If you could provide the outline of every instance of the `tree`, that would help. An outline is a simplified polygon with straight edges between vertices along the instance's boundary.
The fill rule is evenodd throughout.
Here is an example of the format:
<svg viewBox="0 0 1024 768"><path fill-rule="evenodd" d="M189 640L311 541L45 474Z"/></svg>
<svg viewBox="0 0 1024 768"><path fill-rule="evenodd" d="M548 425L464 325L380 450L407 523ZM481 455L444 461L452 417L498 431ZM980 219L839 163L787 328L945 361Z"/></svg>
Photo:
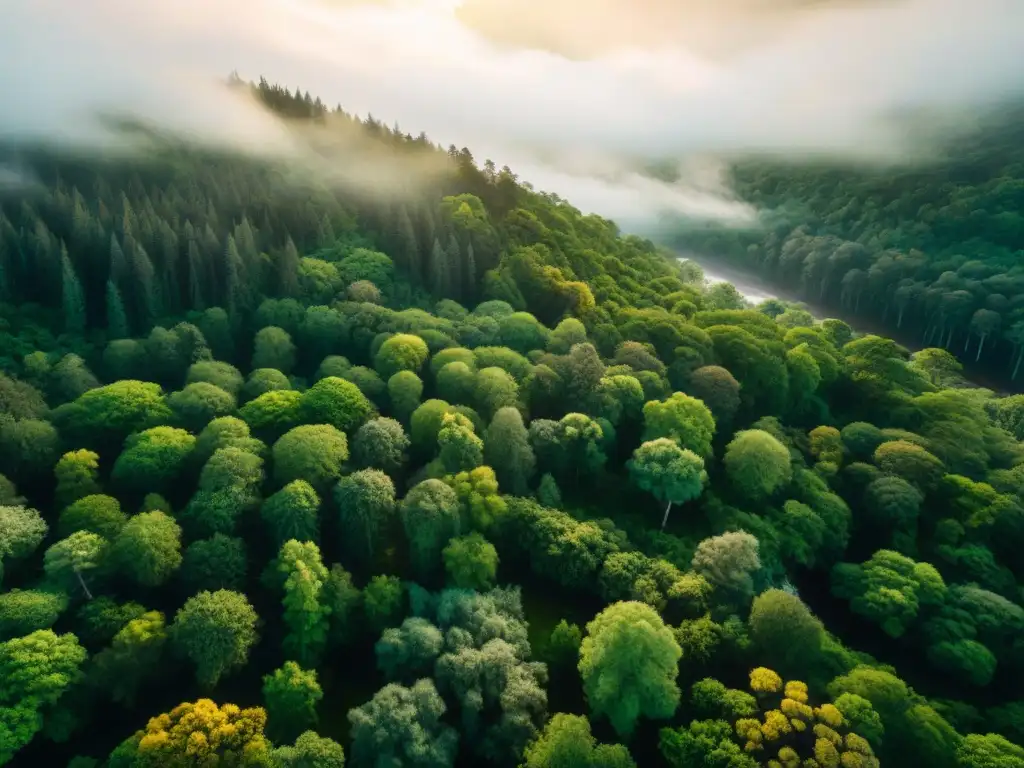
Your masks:
<svg viewBox="0 0 1024 768"><path fill-rule="evenodd" d="M729 479L740 494L752 501L764 501L792 479L792 473L789 450L772 435L762 430L753 429L739 432L727 446L724 461Z"/></svg>
<svg viewBox="0 0 1024 768"><path fill-rule="evenodd" d="M296 349L289 334L284 330L278 327L271 326L260 329L255 335L251 365L252 369L270 368L278 370L285 374L291 373L295 365L296 359Z"/></svg>
<svg viewBox="0 0 1024 768"><path fill-rule="evenodd" d="M312 731L306 731L297 738L293 746L287 746L279 747L273 751L272 756L275 763L283 768L344 768L345 762L344 750L340 744L328 738L321 737Z"/></svg>
<svg viewBox="0 0 1024 768"><path fill-rule="evenodd" d="M0 763L7 764L17 751L26 745L43 726L41 711L55 704L67 690L81 678L80 668L88 654L81 646L74 634L57 635L49 630L39 630L28 635L0 643L0 745Z"/></svg>
<svg viewBox="0 0 1024 768"><path fill-rule="evenodd" d="M245 544L241 538L229 536L222 533L215 533L211 537L192 542L185 550L180 569L180 578L186 592L191 595L201 591L232 590L240 590L244 589L248 568Z"/></svg>
<svg viewBox="0 0 1024 768"><path fill-rule="evenodd" d="M655 496L658 501L667 502L660 530L664 530L673 504L683 504L701 495L708 476L704 470L704 462L698 455L687 449L680 448L676 442L667 438L660 438L643 443L634 453L628 464L631 478L636 485Z"/></svg>
<svg viewBox="0 0 1024 768"><path fill-rule="evenodd" d="M971 733L967 735L960 744L957 750L958 765L964 768L1013 768L1024 764L1024 748L1009 741L1000 735L991 733L984 735Z"/></svg>
<svg viewBox="0 0 1024 768"><path fill-rule="evenodd" d="M268 392L289 390L293 388L287 376L282 372L272 368L264 368L251 371L239 394L240 402L249 402Z"/></svg>
<svg viewBox="0 0 1024 768"><path fill-rule="evenodd" d="M404 590L401 582L398 578L393 576L377 575L372 578L363 591L363 605L365 618L371 632L381 632L385 627L397 625L404 611Z"/></svg>
<svg viewBox="0 0 1024 768"><path fill-rule="evenodd" d="M723 720L694 720L685 728L663 728L660 732L659 749L666 762L673 768L688 768L692 766L707 766L715 768L758 768L759 762L744 752L742 748L733 741L733 726Z"/></svg>
<svg viewBox="0 0 1024 768"><path fill-rule="evenodd" d="M103 650L93 658L89 678L93 686L109 695L114 702L130 706L134 704L140 687L159 667L167 637L164 614L152 610L129 622L114 636L111 646Z"/></svg>
<svg viewBox="0 0 1024 768"><path fill-rule="evenodd" d="M475 590L483 593L494 585L499 558L495 547L476 531L467 535L451 539L442 552L446 574L452 585L458 588Z"/></svg>
<svg viewBox="0 0 1024 768"><path fill-rule="evenodd" d="M375 414L375 408L354 383L344 379L333 377L327 377L319 381L303 394L300 404L300 413L303 420L313 424L328 424L343 432L349 433L355 430Z"/></svg>
<svg viewBox="0 0 1024 768"><path fill-rule="evenodd" d="M302 394L293 390L276 390L262 394L244 405L239 411L239 415L250 428L263 439L273 440L278 438L290 429L298 425L301 420L300 409Z"/></svg>
<svg viewBox="0 0 1024 768"><path fill-rule="evenodd" d="M481 465L483 461L483 441L475 434L472 423L468 418L459 413L445 413L437 438L439 450L439 458L445 471L452 474L470 470Z"/></svg>
<svg viewBox="0 0 1024 768"><path fill-rule="evenodd" d="M22 559L30 555L40 544L48 532L48 527L37 510L20 506L0 506L0 578L2 576L5 563Z"/></svg>
<svg viewBox="0 0 1024 768"><path fill-rule="evenodd" d="M778 589L770 589L760 594L754 599L748 621L752 640L765 659L784 672L802 670L819 657L825 634L824 627L799 597Z"/></svg>
<svg viewBox="0 0 1024 768"><path fill-rule="evenodd" d="M581 646L579 668L590 708L594 714L607 716L618 734L627 736L632 733L639 717L668 718L674 714L681 698L675 681L682 652L671 631L653 608L642 603L629 601L616 603L603 610L587 627L587 634Z"/></svg>
<svg viewBox="0 0 1024 768"><path fill-rule="evenodd" d="M324 697L315 670L305 670L293 661L286 661L282 667L263 677L262 692L268 719L268 735L275 742L287 742L297 738L317 723L316 703Z"/></svg>
<svg viewBox="0 0 1024 768"><path fill-rule="evenodd" d="M351 765L355 768L378 766L383 764L408 766L412 768L444 768L454 765L457 749L458 733L442 720L447 708L431 680L424 678L408 688L392 683L379 690L370 702L349 711L348 717L351 727Z"/></svg>
<svg viewBox="0 0 1024 768"><path fill-rule="evenodd" d="M554 509L561 508L561 494L556 481L550 473L545 473L541 478L537 491L537 498L541 505Z"/></svg>
<svg viewBox="0 0 1024 768"><path fill-rule="evenodd" d="M443 482L430 478L413 487L402 502L400 511L402 523L409 545L411 562L414 570L421 579L429 579L440 569L443 549L452 538L458 535L461 526L459 500L455 491Z"/></svg>
<svg viewBox="0 0 1024 768"><path fill-rule="evenodd" d="M928 451L920 446L905 440L893 440L880 444L874 453L874 462L883 472L900 477L926 492L937 487L945 472L945 468L940 460Z"/></svg>
<svg viewBox="0 0 1024 768"><path fill-rule="evenodd" d="M643 437L646 442L661 438L669 438L701 457L711 456L711 444L715 431L715 422L711 412L703 402L680 392L676 392L666 401L651 401L644 405L643 414L645 427Z"/></svg>
<svg viewBox="0 0 1024 768"><path fill-rule="evenodd" d="M521 413L514 407L504 407L497 410L484 435L484 461L495 470L501 486L514 495L526 495L536 467L536 459L529 442L529 434L524 424Z"/></svg>
<svg viewBox="0 0 1024 768"><path fill-rule="evenodd" d="M274 544L279 547L289 540L308 541L315 543L319 541L319 523L320 497L309 483L303 480L294 480L266 499L261 506L260 513L269 530Z"/></svg>
<svg viewBox="0 0 1024 768"><path fill-rule="evenodd" d="M560 355L568 354L573 346L577 344L587 343L587 332L585 327L579 319L569 317L562 320L549 335L547 341L547 351Z"/></svg>
<svg viewBox="0 0 1024 768"><path fill-rule="evenodd" d="M435 377L437 394L444 400L455 403L470 404L474 402L476 387L476 372L475 363L468 364L461 361L453 361L440 368Z"/></svg>
<svg viewBox="0 0 1024 768"><path fill-rule="evenodd" d="M741 601L749 600L754 591L753 576L761 568L758 540L750 534L743 531L732 531L721 535L705 539L699 544L692 560L692 566L695 571L705 577L712 585L723 590L729 595Z"/></svg>
<svg viewBox="0 0 1024 768"><path fill-rule="evenodd" d="M10 421L0 424L0 462L6 473L20 482L25 481L34 482L51 471L60 453L60 436L52 424L46 421L29 419L20 421Z"/></svg>
<svg viewBox="0 0 1024 768"><path fill-rule="evenodd" d="M880 624L883 630L892 637L901 637L917 616L922 606L940 606L946 595L946 586L940 574L931 564L917 562L892 550L879 550L867 561L862 564L841 563L833 568L832 575L833 592L838 596L851 601L851 610Z"/></svg>
<svg viewBox="0 0 1024 768"><path fill-rule="evenodd" d="M413 449L420 457L429 458L434 455L437 449L437 436L441 428L444 416L448 413L454 412L454 408L446 401L435 399L430 399L418 406L410 416L410 435Z"/></svg>
<svg viewBox="0 0 1024 768"><path fill-rule="evenodd" d="M128 438L125 449L115 463L112 474L114 480L135 491L162 491L180 475L192 453L197 439L185 430L163 426L152 428Z"/></svg>
<svg viewBox="0 0 1024 768"><path fill-rule="evenodd" d="M557 713L548 722L539 738L528 746L524 754L525 768L582 768L586 766L593 768L632 768L636 765L625 746L617 745L599 744L591 733L590 723L585 716Z"/></svg>
<svg viewBox="0 0 1024 768"><path fill-rule="evenodd" d="M740 407L740 385L728 370L719 366L704 366L695 370L690 376L687 386L688 393L705 403L719 424L730 424Z"/></svg>
<svg viewBox="0 0 1024 768"><path fill-rule="evenodd" d="M219 590L214 592L204 591L190 598L177 613L170 630L171 643L177 653L194 664L200 686L214 687L223 675L247 663L249 651L256 641L257 614L243 594L226 590Z"/></svg>
<svg viewBox="0 0 1024 768"><path fill-rule="evenodd" d="M0 594L0 641L15 637L24 636L34 631L51 628L67 607L67 596L59 591L44 591L36 589L15 589Z"/></svg>
<svg viewBox="0 0 1024 768"><path fill-rule="evenodd" d="M218 705L210 699L200 699L193 703L183 703L166 714L151 718L146 727L124 741L111 754L108 768L162 768L200 764L233 766L270 764L270 743L263 733L267 718L266 712L261 708L241 708L233 704Z"/></svg>
<svg viewBox="0 0 1024 768"><path fill-rule="evenodd" d="M385 629L374 648L378 667L383 672L386 679L392 681L414 680L418 677L431 671L444 646L444 636L441 630L422 617L413 617L405 619L400 627L392 627Z"/></svg>
<svg viewBox="0 0 1024 768"><path fill-rule="evenodd" d="M55 502L58 508L63 508L83 497L97 493L101 491L98 479L99 457L95 452L83 449L65 453L53 468L56 479Z"/></svg>
<svg viewBox="0 0 1024 768"><path fill-rule="evenodd" d="M120 532L127 520L117 500L113 497L101 494L94 494L82 498L74 502L61 512L58 521L58 533L63 536L68 536L78 531L89 531L111 540Z"/></svg>
<svg viewBox="0 0 1024 768"><path fill-rule="evenodd" d="M156 511L141 513L130 518L111 545L109 558L118 571L142 586L155 587L165 583L179 567L182 561L181 551L181 529L175 520L163 512Z"/></svg>
<svg viewBox="0 0 1024 768"><path fill-rule="evenodd" d="M87 585L84 574L96 569L103 563L108 551L108 542L96 534L84 531L78 531L48 547L44 557L44 569L48 578L69 590L79 585L87 598L91 600L93 596Z"/></svg>
<svg viewBox="0 0 1024 768"><path fill-rule="evenodd" d="M240 371L232 365L220 361L208 360L194 363L190 366L186 375L186 384L205 382L213 385L237 398L241 394L245 381Z"/></svg>
<svg viewBox="0 0 1024 768"><path fill-rule="evenodd" d="M519 389L515 379L507 372L499 367L485 367L477 372L475 386L475 399L478 409L485 418L490 419L502 408L515 406L518 401Z"/></svg>
<svg viewBox="0 0 1024 768"><path fill-rule="evenodd" d="M365 563L371 562L384 542L384 538L392 522L396 503L394 485L389 476L379 470L369 469L358 471L340 479L334 489L334 496L339 515L341 541L343 549L353 561Z"/></svg>
<svg viewBox="0 0 1024 768"><path fill-rule="evenodd" d="M303 480L319 491L323 491L341 475L343 465L348 459L348 445L346 435L333 426L324 424L309 424L293 428L275 442L273 449L274 471L275 480L283 485L295 480Z"/></svg>
<svg viewBox="0 0 1024 768"><path fill-rule="evenodd" d="M385 341L377 352L374 361L375 368L384 379L388 379L401 371L409 371L417 375L430 356L429 350L426 343L420 337L408 334L396 334Z"/></svg>
<svg viewBox="0 0 1024 768"><path fill-rule="evenodd" d="M212 420L204 427L196 440L193 455L195 462L205 464L218 449L234 447L262 457L267 453L266 447L263 443L251 437L249 426L242 420L233 416L223 416Z"/></svg>
<svg viewBox="0 0 1024 768"><path fill-rule="evenodd" d="M328 573L322 563L319 549L314 543L291 540L283 545L274 563L277 577L283 588L284 623L287 629L283 645L286 656L310 668L316 666L327 643L329 608L320 598Z"/></svg>
<svg viewBox="0 0 1024 768"><path fill-rule="evenodd" d="M392 410L396 418L401 421L407 423L420 404L423 390L423 382L418 376L410 371L401 371L388 378L387 383L388 395L392 405Z"/></svg>
<svg viewBox="0 0 1024 768"><path fill-rule="evenodd" d="M394 419L383 417L372 419L361 426L352 439L352 458L355 464L361 468L375 468L391 474L399 471L406 462L406 453L411 443L401 424Z"/></svg>
<svg viewBox="0 0 1024 768"><path fill-rule="evenodd" d="M184 389L170 394L167 398L167 402L175 416L176 421L189 430L198 431L207 425L211 420L234 413L237 405L235 397L230 393L210 383L201 381L186 385Z"/></svg>

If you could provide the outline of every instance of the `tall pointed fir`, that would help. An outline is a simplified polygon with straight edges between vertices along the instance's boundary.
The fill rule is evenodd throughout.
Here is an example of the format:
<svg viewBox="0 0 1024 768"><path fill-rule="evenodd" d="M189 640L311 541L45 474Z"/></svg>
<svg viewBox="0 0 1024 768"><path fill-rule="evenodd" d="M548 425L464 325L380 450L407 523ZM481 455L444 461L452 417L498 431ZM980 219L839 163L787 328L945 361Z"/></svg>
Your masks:
<svg viewBox="0 0 1024 768"><path fill-rule="evenodd" d="M111 233L110 246L110 260L109 273L110 277L116 284L120 284L126 277L128 272L128 264L127 259L116 235Z"/></svg>
<svg viewBox="0 0 1024 768"><path fill-rule="evenodd" d="M454 233L450 233L447 246L445 250L447 259L447 270L449 282L447 296L461 302L463 297L462 284L462 271L463 267L461 247Z"/></svg>
<svg viewBox="0 0 1024 768"><path fill-rule="evenodd" d="M474 306L476 303L477 289L477 274L475 254L472 239L469 237L465 251L464 268L464 276L462 296L462 302L468 306Z"/></svg>
<svg viewBox="0 0 1024 768"><path fill-rule="evenodd" d="M35 279L28 282L34 289L32 294L35 299L46 305L53 306L59 302L58 288L61 271L61 246L42 220L37 219L34 229L33 241L34 249L34 257L31 263L33 270L32 275Z"/></svg>
<svg viewBox="0 0 1024 768"><path fill-rule="evenodd" d="M112 279L108 279L106 286L106 314L107 332L110 339L117 339L126 338L130 335L127 315L124 304L117 286Z"/></svg>
<svg viewBox="0 0 1024 768"><path fill-rule="evenodd" d="M275 273L276 283L280 297L294 298L299 295L298 270L300 258L296 247L291 237L289 236L283 249L277 252Z"/></svg>
<svg viewBox="0 0 1024 768"><path fill-rule="evenodd" d="M68 255L65 245L61 242L61 263L62 267L61 288L62 303L65 329L70 332L80 333L85 330L86 318L86 308L84 291Z"/></svg>
<svg viewBox="0 0 1024 768"><path fill-rule="evenodd" d="M398 210L396 222L396 249L397 266L415 279L420 279L422 275L422 262L418 240L406 205L402 203Z"/></svg>
<svg viewBox="0 0 1024 768"><path fill-rule="evenodd" d="M318 248L328 248L334 245L337 239L329 216L325 213L321 219L318 228Z"/></svg>
<svg viewBox="0 0 1024 768"><path fill-rule="evenodd" d="M204 269L205 264L198 240L194 229L189 221L186 225L186 237L187 241L186 252L188 272L188 300L190 308L199 311L204 310L207 306L205 290Z"/></svg>
<svg viewBox="0 0 1024 768"><path fill-rule="evenodd" d="M162 308L154 268L148 254L141 244L132 237L126 235L125 242L125 254L128 259L133 281L133 289L130 294L135 297L136 307L136 315L142 322L143 329L147 331L154 326L162 314Z"/></svg>
<svg viewBox="0 0 1024 768"><path fill-rule="evenodd" d="M180 253L178 235L166 221L161 220L159 227L160 252L159 265L160 276L158 282L165 309L170 314L177 314L181 311L180 296L180 285L178 275L178 265Z"/></svg>
<svg viewBox="0 0 1024 768"><path fill-rule="evenodd" d="M447 296L450 284L448 276L448 255L439 240L435 238L431 254L431 260L429 272L430 287L435 296L439 298Z"/></svg>
<svg viewBox="0 0 1024 768"><path fill-rule="evenodd" d="M226 243L224 258L224 275L225 293L224 300L229 314L235 321L240 312L244 310L246 305L244 294L245 287L241 259L234 236L229 234Z"/></svg>

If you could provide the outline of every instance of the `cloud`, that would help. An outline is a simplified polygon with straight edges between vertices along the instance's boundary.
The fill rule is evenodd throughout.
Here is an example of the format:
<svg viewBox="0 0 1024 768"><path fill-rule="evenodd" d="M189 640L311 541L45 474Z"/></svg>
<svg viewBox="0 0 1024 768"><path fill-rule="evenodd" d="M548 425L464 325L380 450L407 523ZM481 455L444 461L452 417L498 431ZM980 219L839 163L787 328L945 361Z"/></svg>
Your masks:
<svg viewBox="0 0 1024 768"><path fill-rule="evenodd" d="M424 130L437 142L466 146L588 210L639 222L669 211L729 219L750 217L717 178L723 161L745 155L832 156L859 162L903 161L921 151L925 129L940 137L969 127L974 117L1024 93L1024 4L1018 0L786 0L746 0L515 0L516 13L534 26L514 25L503 15L507 0L411 0L183 0L167 4L156 0L32 0L7 9L0 37L1 136L34 136L57 142L111 143L94 116L118 110L209 142L268 152L294 152L289 134L247 99L225 97L220 81L230 71L300 86L351 111L398 123L413 134ZM687 172L671 185L636 173L641 162L676 163Z"/></svg>

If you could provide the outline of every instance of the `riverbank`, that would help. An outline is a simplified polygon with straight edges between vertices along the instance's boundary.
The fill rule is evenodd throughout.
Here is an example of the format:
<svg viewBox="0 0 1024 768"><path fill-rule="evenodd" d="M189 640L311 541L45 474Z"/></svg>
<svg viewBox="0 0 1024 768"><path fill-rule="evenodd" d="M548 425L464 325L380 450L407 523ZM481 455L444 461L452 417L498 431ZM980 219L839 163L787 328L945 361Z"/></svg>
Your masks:
<svg viewBox="0 0 1024 768"><path fill-rule="evenodd" d="M674 251L680 259L690 261L701 267L707 280L712 283L721 282L731 283L748 300L755 303L771 298L800 303L817 319L832 318L843 320L859 333L877 335L893 339L913 353L927 348L921 341L918 335L903 329L895 329L880 322L875 318L852 312L822 305L807 300L796 292L781 289L754 272L744 270L733 264L702 255L686 252ZM1015 386L1004 376L997 375L990 369L960 358L964 367L963 376L973 385L990 389L1002 396L1024 391L1020 382Z"/></svg>

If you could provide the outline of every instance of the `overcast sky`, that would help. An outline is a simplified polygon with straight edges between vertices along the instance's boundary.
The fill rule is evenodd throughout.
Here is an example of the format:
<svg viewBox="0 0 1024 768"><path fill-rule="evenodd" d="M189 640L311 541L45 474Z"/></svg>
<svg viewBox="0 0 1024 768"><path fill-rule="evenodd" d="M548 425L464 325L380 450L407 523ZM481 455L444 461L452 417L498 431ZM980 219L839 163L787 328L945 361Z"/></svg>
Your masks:
<svg viewBox="0 0 1024 768"><path fill-rule="evenodd" d="M863 162L906 158L921 145L893 115L924 110L931 128L960 129L983 110L1020 95L1024 89L1024 0L514 0L407 0L133 0L30 0L5 9L0 35L0 135L37 136L60 142L100 141L97 113L121 110L213 142L271 150L287 141L274 123L245 100L226 99L216 82L235 68L244 76L297 85L351 111L375 116L441 142L469 146L477 157L508 163L537 186L560 193L581 208L632 221L665 210L732 218L745 212L718 183L719 158L740 154L831 155ZM688 170L678 185L663 185L624 170L635 157L684 162Z"/></svg>

